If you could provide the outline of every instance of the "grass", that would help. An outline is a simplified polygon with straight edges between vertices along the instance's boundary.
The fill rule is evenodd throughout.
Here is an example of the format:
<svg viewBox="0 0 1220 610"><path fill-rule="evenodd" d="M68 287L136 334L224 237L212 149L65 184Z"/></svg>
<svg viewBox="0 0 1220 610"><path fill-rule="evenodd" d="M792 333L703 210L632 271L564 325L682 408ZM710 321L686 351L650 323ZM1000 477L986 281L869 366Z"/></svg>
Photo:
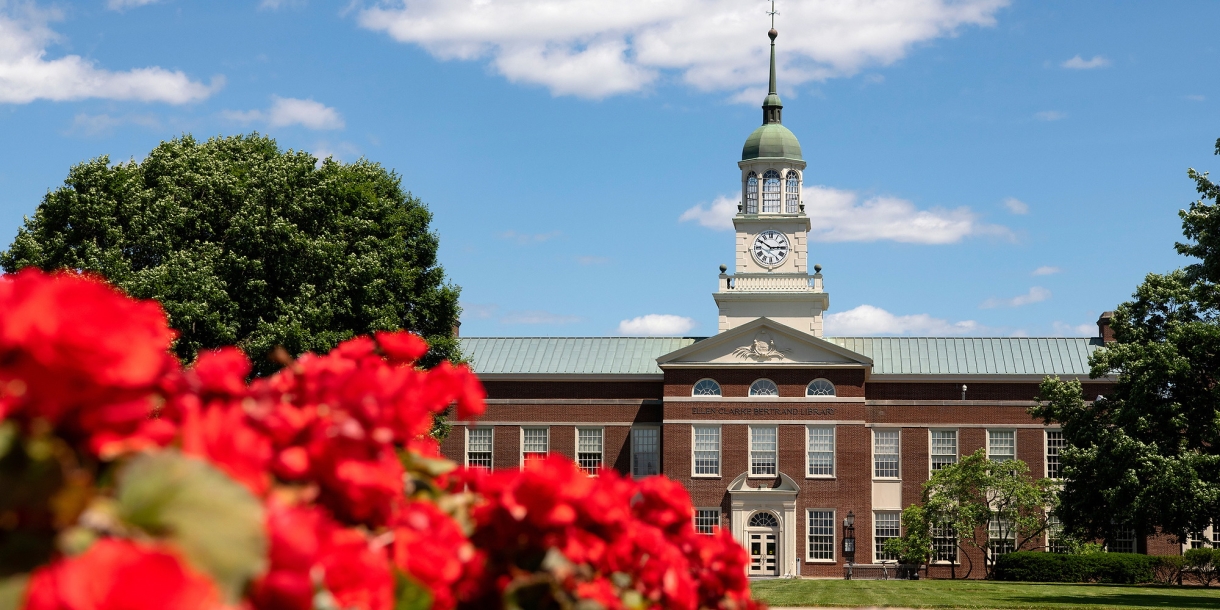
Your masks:
<svg viewBox="0 0 1220 610"><path fill-rule="evenodd" d="M954 580L889 581L831 580L780 580L754 581L752 588L756 597L775 607L795 606L935 608L962 609L1010 609L1099 610L1103 608L1138 609L1220 609L1220 588L1041 583L1025 583Z"/></svg>

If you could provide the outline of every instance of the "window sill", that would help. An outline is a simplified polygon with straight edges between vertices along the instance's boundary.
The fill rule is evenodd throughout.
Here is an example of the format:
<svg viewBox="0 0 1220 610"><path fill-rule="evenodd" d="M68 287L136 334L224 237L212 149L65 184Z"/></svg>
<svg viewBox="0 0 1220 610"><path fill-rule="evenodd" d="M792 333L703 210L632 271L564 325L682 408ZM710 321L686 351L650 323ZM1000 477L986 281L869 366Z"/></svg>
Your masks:
<svg viewBox="0 0 1220 610"><path fill-rule="evenodd" d="M837 477L834 475L806 475L805 479L810 480L835 480Z"/></svg>
<svg viewBox="0 0 1220 610"><path fill-rule="evenodd" d="M690 478L699 479L721 479L723 475L717 474L692 474Z"/></svg>
<svg viewBox="0 0 1220 610"><path fill-rule="evenodd" d="M779 473L775 474L752 474L748 475L747 479L774 479L779 477Z"/></svg>
<svg viewBox="0 0 1220 610"><path fill-rule="evenodd" d="M839 562L834 559L807 559L803 563L807 565L811 564L820 565L833 565Z"/></svg>
<svg viewBox="0 0 1220 610"><path fill-rule="evenodd" d="M875 482L901 482L903 478L899 477L874 477L871 479Z"/></svg>

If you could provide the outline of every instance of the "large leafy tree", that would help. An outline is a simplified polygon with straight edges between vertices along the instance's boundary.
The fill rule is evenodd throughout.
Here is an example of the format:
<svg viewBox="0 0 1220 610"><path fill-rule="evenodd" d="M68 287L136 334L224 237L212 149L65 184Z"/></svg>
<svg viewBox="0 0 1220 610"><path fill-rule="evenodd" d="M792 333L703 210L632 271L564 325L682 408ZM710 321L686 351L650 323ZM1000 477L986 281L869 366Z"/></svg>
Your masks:
<svg viewBox="0 0 1220 610"><path fill-rule="evenodd" d="M160 300L180 336L175 346L178 356L189 361L202 349L237 344L253 357L261 374L276 368L266 357L279 345L293 355L307 351L324 352L351 336L381 329L408 329L425 336L432 348L424 364L460 357L452 331L458 312L458 289L447 282L437 259L438 237L429 230L431 214L420 200L403 191L397 175L366 159L347 164L328 159L322 162L304 151L281 150L273 139L253 134L198 141L189 135L160 144L143 160L114 164L105 156L72 167L63 186L49 192L0 260L6 272L33 265L46 270L65 268L97 272L135 297Z"/></svg>
<svg viewBox="0 0 1220 610"><path fill-rule="evenodd" d="M1091 377L1113 376L1116 381L1113 391L1090 402L1083 399L1079 382L1048 379L1041 386L1042 405L1033 410L1035 415L1061 423L1069 447L1062 455L1065 479L1059 513L1066 529L1087 537L1104 538L1111 534L1116 524L1135 528L1140 535L1163 531L1182 537L1220 520L1220 267L1220 186L1210 181L1207 173L1187 170L1202 197L1180 212L1186 241L1175 245L1177 252L1196 261L1168 274L1149 274L1128 301L1116 308L1112 323L1116 341L1095 352L1091 360ZM1216 142L1216 154L1220 155L1220 140Z"/></svg>

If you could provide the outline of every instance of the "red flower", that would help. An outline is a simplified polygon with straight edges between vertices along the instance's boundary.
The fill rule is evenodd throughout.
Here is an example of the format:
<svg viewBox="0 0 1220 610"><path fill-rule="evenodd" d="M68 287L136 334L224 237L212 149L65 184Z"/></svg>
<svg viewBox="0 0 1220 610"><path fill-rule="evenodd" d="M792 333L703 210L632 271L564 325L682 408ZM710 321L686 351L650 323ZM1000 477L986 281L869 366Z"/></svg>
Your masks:
<svg viewBox="0 0 1220 610"><path fill-rule="evenodd" d="M128 540L106 539L96 543L80 556L61 560L34 572L27 589L25 610L208 610L221 608L218 591L211 581L188 568L176 555L156 547L142 545Z"/></svg>
<svg viewBox="0 0 1220 610"><path fill-rule="evenodd" d="M456 605L455 593L459 580L463 577L464 566L475 558L474 548L462 532L456 522L432 503L415 501L410 503L396 515L393 524L394 540L392 548L392 556L394 564L432 592L434 609L443 610L451 609Z"/></svg>

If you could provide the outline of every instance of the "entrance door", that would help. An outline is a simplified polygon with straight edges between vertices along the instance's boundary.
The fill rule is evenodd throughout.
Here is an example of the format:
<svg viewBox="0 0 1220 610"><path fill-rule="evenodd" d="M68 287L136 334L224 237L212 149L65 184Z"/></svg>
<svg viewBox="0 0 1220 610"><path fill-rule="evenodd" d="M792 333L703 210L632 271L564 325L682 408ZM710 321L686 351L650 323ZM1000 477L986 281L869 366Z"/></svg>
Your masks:
<svg viewBox="0 0 1220 610"><path fill-rule="evenodd" d="M748 531L749 542L750 562L748 576L778 576L777 549L777 536L775 531Z"/></svg>

